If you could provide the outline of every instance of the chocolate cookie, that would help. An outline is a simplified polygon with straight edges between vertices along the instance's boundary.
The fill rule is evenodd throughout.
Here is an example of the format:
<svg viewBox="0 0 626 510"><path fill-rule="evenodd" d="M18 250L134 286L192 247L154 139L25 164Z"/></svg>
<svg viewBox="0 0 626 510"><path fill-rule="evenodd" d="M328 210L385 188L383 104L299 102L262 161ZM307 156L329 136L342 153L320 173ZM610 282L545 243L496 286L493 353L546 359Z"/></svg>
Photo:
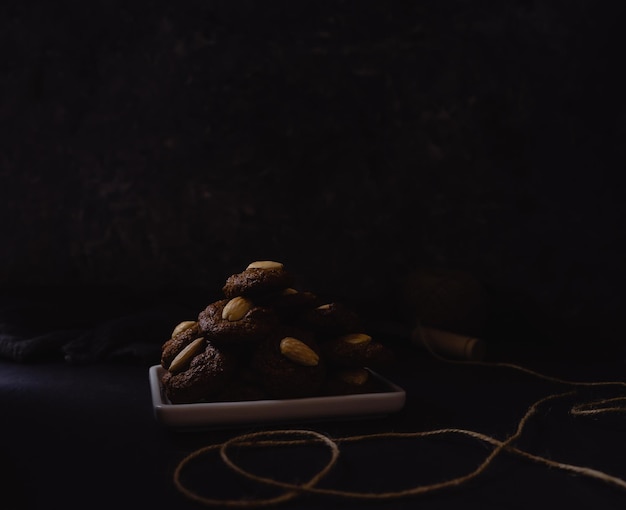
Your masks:
<svg viewBox="0 0 626 510"><path fill-rule="evenodd" d="M214 402L247 401L252 401L270 398L258 380L257 374L246 364L240 366L236 375L232 378L227 386L214 397Z"/></svg>
<svg viewBox="0 0 626 510"><path fill-rule="evenodd" d="M384 391L382 384L372 375L370 371L364 368L355 368L353 369L341 369L335 370L328 374L323 390L324 394L329 396L374 393Z"/></svg>
<svg viewBox="0 0 626 510"><path fill-rule="evenodd" d="M223 299L210 304L198 315L198 320L200 332L208 336L215 345L221 348L231 348L240 350L255 344L263 339L278 326L278 320L274 312L269 308L258 306L248 299L240 296L230 299Z"/></svg>
<svg viewBox="0 0 626 510"><path fill-rule="evenodd" d="M273 309L278 313L280 317L290 322L295 317L304 312L322 304L319 299L314 293L307 291L299 291L291 287L290 287L255 298L255 302Z"/></svg>
<svg viewBox="0 0 626 510"><path fill-rule="evenodd" d="M281 334L270 337L260 344L252 360L252 367L258 374L258 379L268 393L272 398L281 399L309 397L319 394L325 379L326 368L318 346L310 334L303 332L290 332L289 336Z"/></svg>
<svg viewBox="0 0 626 510"><path fill-rule="evenodd" d="M354 310L341 303L335 302L326 303L306 311L299 315L299 319L303 327L325 336L334 336L346 334L360 330L362 326L360 317Z"/></svg>
<svg viewBox="0 0 626 510"><path fill-rule="evenodd" d="M228 298L232 298L238 296L255 297L279 291L292 286L294 282L293 275L286 271L282 263L270 261L260 261L251 263L244 271L232 275L228 277L222 289L224 295Z"/></svg>
<svg viewBox="0 0 626 510"><path fill-rule="evenodd" d="M369 335L362 333L344 335L323 343L321 347L323 353L329 364L337 367L348 368L359 368L363 367L376 368L387 366L393 361L394 357L393 353L387 346L380 342L375 340Z"/></svg>
<svg viewBox="0 0 626 510"><path fill-rule="evenodd" d="M190 354L188 364L179 365L173 370L177 357L170 365L170 369L163 376L161 380L167 398L174 404L212 401L216 395L225 390L237 371L238 364L231 354L219 350L209 342L200 338L197 345L198 352Z"/></svg>

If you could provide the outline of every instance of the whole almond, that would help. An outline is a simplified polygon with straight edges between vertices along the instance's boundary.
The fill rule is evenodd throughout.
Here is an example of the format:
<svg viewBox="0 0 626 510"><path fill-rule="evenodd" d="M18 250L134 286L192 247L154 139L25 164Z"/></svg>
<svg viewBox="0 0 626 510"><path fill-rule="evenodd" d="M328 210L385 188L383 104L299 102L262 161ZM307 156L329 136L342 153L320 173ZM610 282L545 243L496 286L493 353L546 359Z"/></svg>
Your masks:
<svg viewBox="0 0 626 510"><path fill-rule="evenodd" d="M263 261L255 261L249 264L246 269L256 268L263 269L281 269L285 266L282 263L274 261L265 260Z"/></svg>
<svg viewBox="0 0 626 510"><path fill-rule="evenodd" d="M317 366L319 363L319 357L316 352L303 342L293 337L284 337L280 343L280 350L283 355L295 363L305 366Z"/></svg>
<svg viewBox="0 0 626 510"><path fill-rule="evenodd" d="M362 368L358 368L356 369L348 369L344 370L339 373L339 377L345 382L352 385L361 386L367 382L369 378L369 373L366 369Z"/></svg>
<svg viewBox="0 0 626 510"><path fill-rule="evenodd" d="M222 319L227 320L231 322L237 321L243 318L250 309L252 309L253 305L252 301L242 296L238 296L231 299L224 307L222 311Z"/></svg>
<svg viewBox="0 0 626 510"><path fill-rule="evenodd" d="M175 327L171 335L173 337L192 327L193 327L198 323L195 321L182 321Z"/></svg>
<svg viewBox="0 0 626 510"><path fill-rule="evenodd" d="M366 344L372 341L372 336L362 333L355 333L353 334L349 334L342 337L341 338L342 341L353 345Z"/></svg>
<svg viewBox="0 0 626 510"><path fill-rule="evenodd" d="M202 350L204 339L205 338L201 337L196 339L186 346L172 361L168 369L172 373L176 373L185 369L189 364L192 358Z"/></svg>

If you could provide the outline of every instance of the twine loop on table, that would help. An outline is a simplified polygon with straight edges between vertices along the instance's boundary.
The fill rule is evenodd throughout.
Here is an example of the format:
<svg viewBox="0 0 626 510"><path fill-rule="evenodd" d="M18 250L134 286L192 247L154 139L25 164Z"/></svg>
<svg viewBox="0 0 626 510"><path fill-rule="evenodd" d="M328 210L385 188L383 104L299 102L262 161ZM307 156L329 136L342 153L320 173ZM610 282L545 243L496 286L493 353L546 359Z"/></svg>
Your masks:
<svg viewBox="0 0 626 510"><path fill-rule="evenodd" d="M177 489L189 499L210 507L255 508L276 505L293 499L303 494L310 494L356 500L388 500L421 495L465 484L481 475L503 451L542 465L603 482L618 489L626 490L626 480L589 467L560 462L522 450L513 444L522 434L527 423L543 404L577 395L576 390L551 394L531 404L518 423L515 432L503 440L471 430L448 428L417 432L389 432L332 438L312 430L294 429L262 431L239 435L219 444L214 444L198 449L182 459L174 471L174 483ZM478 440L493 447L491 451L478 466L466 474L434 483L419 485L396 491L374 492L361 492L319 487L319 482L329 474L338 461L340 451L339 444L344 443L378 439L402 439L423 438L443 435L460 435ZM330 459L314 476L302 483L290 483L254 474L244 469L233 461L228 451L233 447L268 447L306 445L323 444L330 452ZM271 498L231 499L218 499L205 497L187 488L182 480L182 473L191 461L213 451L218 451L222 462L237 474L249 480L265 485L283 489L283 493ZM511 368L548 381L574 387L604 387L609 386L626 387L626 381L585 382L571 381L542 374L515 364L452 360L440 356L429 348L432 355L444 362L485 366L497 366ZM607 413L626 413L626 395L612 398L598 399L573 405L570 410L571 416L595 416Z"/></svg>
<svg viewBox="0 0 626 510"><path fill-rule="evenodd" d="M290 500L299 495L301 491L310 490L324 477L328 474L337 461L339 454L339 449L337 443L326 436L315 431L294 429L295 430L275 430L245 434L233 438L223 443L211 445L200 449L187 456L180 462L175 471L174 476L175 485L184 495L190 499L209 506L221 506L245 508L270 506ZM228 448L234 445L249 447L286 446L295 445L310 444L318 442L327 446L331 453L330 459L325 466L307 481L300 485L285 484L273 479L259 476L244 470L232 461L228 454ZM247 478L263 484L280 486L290 490L275 497L263 499L238 500L215 499L201 496L185 487L181 481L181 473L189 462L207 453L218 449L223 462L234 471ZM310 436L309 439L275 439L262 441L258 439L268 436Z"/></svg>

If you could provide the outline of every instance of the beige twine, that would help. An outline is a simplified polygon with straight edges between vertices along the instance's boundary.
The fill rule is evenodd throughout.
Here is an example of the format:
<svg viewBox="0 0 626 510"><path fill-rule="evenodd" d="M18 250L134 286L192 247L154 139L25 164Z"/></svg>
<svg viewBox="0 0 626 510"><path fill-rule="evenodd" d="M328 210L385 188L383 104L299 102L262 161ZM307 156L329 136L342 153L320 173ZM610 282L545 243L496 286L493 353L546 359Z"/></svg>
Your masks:
<svg viewBox="0 0 626 510"><path fill-rule="evenodd" d="M293 499L301 494L305 493L359 500L386 500L420 495L462 485L476 478L486 470L498 455L504 451L545 466L597 480L626 491L626 480L611 475L605 472L583 466L559 462L518 449L512 444L522 435L525 425L544 403L575 395L575 391L551 394L534 402L519 421L515 432L503 441L472 430L449 428L410 433L390 432L350 436L332 439L315 431L297 429L262 431L239 435L223 443L210 445L196 450L181 460L174 472L174 483L177 489L188 498L204 505L238 508L253 508L276 505ZM473 471L461 476L430 484L414 486L403 490L386 492L359 492L317 487L318 483L330 472L337 462L340 452L338 444L375 439L392 439L421 438L444 435L460 435L476 439L495 447ZM316 444L322 444L330 450L330 458L326 465L307 481L299 484L289 483L257 475L243 469L230 458L228 451L232 446L247 447L271 447ZM203 496L187 488L181 480L183 471L191 461L217 449L223 463L236 473L250 480L266 485L285 489L284 493L271 498L235 499L214 499ZM570 381L542 374L514 364L451 360L440 356L425 342L426 347L435 358L448 363L469 364L482 366L511 368L548 381L575 387L618 386L626 387L626 382L619 381L591 382ZM626 412L626 397L615 397L574 405L569 412L574 416L584 416ZM283 439L262 439L268 437L278 437ZM293 436L300 439L284 439Z"/></svg>

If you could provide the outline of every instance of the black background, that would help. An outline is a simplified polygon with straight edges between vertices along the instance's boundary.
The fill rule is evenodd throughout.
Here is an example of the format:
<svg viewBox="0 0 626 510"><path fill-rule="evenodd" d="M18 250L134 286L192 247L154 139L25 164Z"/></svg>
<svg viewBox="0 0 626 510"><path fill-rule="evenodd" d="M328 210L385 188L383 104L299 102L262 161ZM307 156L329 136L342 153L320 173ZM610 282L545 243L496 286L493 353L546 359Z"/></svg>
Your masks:
<svg viewBox="0 0 626 510"><path fill-rule="evenodd" d="M623 7L609 2L575 1L437 1L183 1L179 2L5 1L0 8L1 121L0 169L0 283L6 292L82 292L111 287L164 296L178 289L200 307L217 296L226 277L258 259L280 260L298 275L300 286L360 303L394 322L396 310L415 310L415 296L430 296L435 284L448 301L438 309L442 325L524 345L536 353L556 343L558 353L623 355L623 208L619 173L624 167ZM462 293L449 283L478 281L486 303L464 282ZM467 314L488 320L467 321Z"/></svg>

